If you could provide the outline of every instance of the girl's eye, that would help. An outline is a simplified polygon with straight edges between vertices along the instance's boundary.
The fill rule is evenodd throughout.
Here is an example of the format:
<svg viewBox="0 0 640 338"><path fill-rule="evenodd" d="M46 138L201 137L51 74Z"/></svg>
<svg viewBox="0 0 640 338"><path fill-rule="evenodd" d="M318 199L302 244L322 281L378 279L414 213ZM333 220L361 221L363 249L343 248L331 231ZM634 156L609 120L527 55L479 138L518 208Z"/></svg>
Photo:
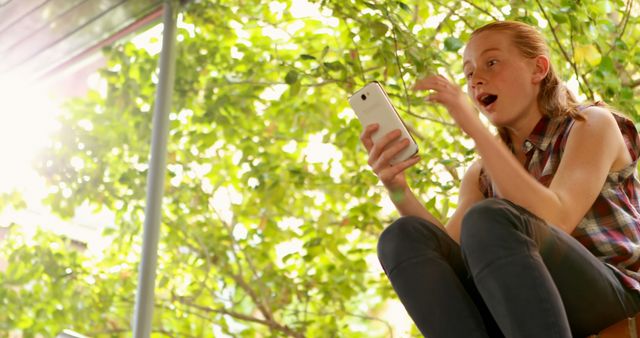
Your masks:
<svg viewBox="0 0 640 338"><path fill-rule="evenodd" d="M470 79L473 74L473 72L470 72L466 74L466 79Z"/></svg>
<svg viewBox="0 0 640 338"><path fill-rule="evenodd" d="M495 65L496 63L497 65L497 60L492 60L488 61L487 65L490 67Z"/></svg>

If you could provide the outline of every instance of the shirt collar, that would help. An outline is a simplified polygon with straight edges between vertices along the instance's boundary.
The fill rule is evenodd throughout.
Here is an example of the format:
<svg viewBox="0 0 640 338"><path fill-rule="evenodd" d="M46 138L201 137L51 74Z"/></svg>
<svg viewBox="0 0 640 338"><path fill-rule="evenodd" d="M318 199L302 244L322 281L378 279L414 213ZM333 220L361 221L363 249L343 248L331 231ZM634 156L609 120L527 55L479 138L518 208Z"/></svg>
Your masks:
<svg viewBox="0 0 640 338"><path fill-rule="evenodd" d="M566 117L557 117L553 118L543 115L527 138L521 146L525 153L529 152L534 147L542 151L546 150L557 132L559 127ZM514 145L513 145L507 132L503 130L500 132L500 136L505 143L513 150Z"/></svg>

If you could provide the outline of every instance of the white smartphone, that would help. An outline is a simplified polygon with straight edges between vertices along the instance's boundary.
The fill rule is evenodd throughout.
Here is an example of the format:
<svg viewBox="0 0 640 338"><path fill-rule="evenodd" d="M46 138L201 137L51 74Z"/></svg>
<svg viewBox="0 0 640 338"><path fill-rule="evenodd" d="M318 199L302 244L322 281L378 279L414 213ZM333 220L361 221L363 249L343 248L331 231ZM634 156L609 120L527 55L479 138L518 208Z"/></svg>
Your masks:
<svg viewBox="0 0 640 338"><path fill-rule="evenodd" d="M356 114L363 128L375 123L379 123L379 129L371 136L374 144L382 137L391 131L396 129L400 129L402 136L391 143L390 145L405 138L410 139L410 144L393 158L390 163L395 164L408 159L415 155L418 151L418 146L406 127L383 88L378 82L375 81L368 84L353 94L349 99L349 103Z"/></svg>

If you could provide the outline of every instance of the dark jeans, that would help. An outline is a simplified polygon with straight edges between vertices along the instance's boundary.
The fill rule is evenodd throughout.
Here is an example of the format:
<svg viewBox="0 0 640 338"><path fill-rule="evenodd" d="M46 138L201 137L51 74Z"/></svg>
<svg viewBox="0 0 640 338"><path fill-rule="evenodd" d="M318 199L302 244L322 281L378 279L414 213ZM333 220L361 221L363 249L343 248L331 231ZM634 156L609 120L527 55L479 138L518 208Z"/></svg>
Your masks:
<svg viewBox="0 0 640 338"><path fill-rule="evenodd" d="M420 218L403 216L383 231L378 244L378 257L397 294L422 334L430 338L447 337L530 337L534 338L581 337L596 333L614 323L640 312L640 296L638 292L625 288L609 267L599 260L571 236L549 225L525 209L505 200L487 199L475 205L468 211L463 220L460 246L438 227Z"/></svg>

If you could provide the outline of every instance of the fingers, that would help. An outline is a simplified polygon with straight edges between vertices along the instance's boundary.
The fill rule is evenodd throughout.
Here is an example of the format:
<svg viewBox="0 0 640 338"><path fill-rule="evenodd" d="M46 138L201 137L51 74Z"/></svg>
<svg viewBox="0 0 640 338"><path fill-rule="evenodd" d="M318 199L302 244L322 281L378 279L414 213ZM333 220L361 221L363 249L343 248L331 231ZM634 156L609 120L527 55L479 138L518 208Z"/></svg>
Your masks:
<svg viewBox="0 0 640 338"><path fill-rule="evenodd" d="M393 158L407 147L410 143L409 139L405 138L394 143L390 146L385 148L384 149L377 158L373 166L379 167L383 167L389 166Z"/></svg>
<svg viewBox="0 0 640 338"><path fill-rule="evenodd" d="M435 102L444 104L458 97L462 92L458 86L452 83L447 79L440 75L438 75L418 80L414 86L414 89L423 91L428 90L433 90L425 99L426 102Z"/></svg>
<svg viewBox="0 0 640 338"><path fill-rule="evenodd" d="M439 75L434 75L436 76L431 76L426 78L420 79L416 82L414 86L414 90L446 90L452 86L451 82L443 76Z"/></svg>
<svg viewBox="0 0 640 338"><path fill-rule="evenodd" d="M372 124L367 126L361 135L360 138L361 141L367 150L367 152L370 152L374 144L372 138L372 134L376 132L379 128L379 124Z"/></svg>
<svg viewBox="0 0 640 338"><path fill-rule="evenodd" d="M393 130L380 138L374 143L371 135L380 129L378 124L367 125L360 138L369 154L368 164L375 170L381 167L388 166L393 157L399 153L409 145L409 139L404 139L394 143L393 142L403 135L399 129ZM390 147L389 145L393 143Z"/></svg>
<svg viewBox="0 0 640 338"><path fill-rule="evenodd" d="M421 79L417 80L413 87L414 90L423 91L432 89L433 83L432 85L433 80L429 80L433 77L428 77Z"/></svg>
<svg viewBox="0 0 640 338"><path fill-rule="evenodd" d="M422 159L418 156L414 156L406 160L393 165L388 166L383 170L377 173L380 180L384 183L392 180L399 174L400 174L410 167L417 163Z"/></svg>
<svg viewBox="0 0 640 338"><path fill-rule="evenodd" d="M379 125L368 125L361 135L360 139L367 149L369 153L368 163L381 182L386 186L397 180L397 176L403 174L403 171L417 163L421 159L415 156L404 161L391 165L391 161L394 157L405 149L410 144L410 140L406 138L398 140L402 135L401 131L397 129L390 132L373 142L372 137L373 133L379 130Z"/></svg>
<svg viewBox="0 0 640 338"><path fill-rule="evenodd" d="M425 98L425 102L438 103L446 106L451 109L451 105L459 101L460 98L463 94L461 88L454 84L444 77L439 75L418 80L413 88L416 90L433 90Z"/></svg>
<svg viewBox="0 0 640 338"><path fill-rule="evenodd" d="M369 164L373 166L375 163L379 162L382 154L390 143L402 135L399 129L395 129L378 139L370 150L369 153ZM385 160L389 161L388 154L385 158ZM389 150L394 150L393 148Z"/></svg>
<svg viewBox="0 0 640 338"><path fill-rule="evenodd" d="M434 102L446 105L453 102L458 98L458 94L454 92L447 92L442 91L438 92L434 92L426 96L424 99L427 102Z"/></svg>

